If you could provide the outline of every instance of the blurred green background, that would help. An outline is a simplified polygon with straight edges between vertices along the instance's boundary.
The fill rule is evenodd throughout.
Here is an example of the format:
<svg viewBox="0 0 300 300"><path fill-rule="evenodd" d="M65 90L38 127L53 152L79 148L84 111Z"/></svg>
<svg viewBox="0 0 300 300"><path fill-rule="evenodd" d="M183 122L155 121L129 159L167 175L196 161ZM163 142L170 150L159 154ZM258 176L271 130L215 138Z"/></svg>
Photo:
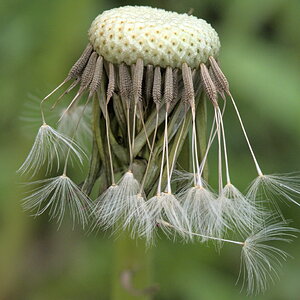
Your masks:
<svg viewBox="0 0 300 300"><path fill-rule="evenodd" d="M267 173L299 171L300 127L300 0L242 0L228 1L224 0L148 1L87 0L83 1L65 0L1 1L0 20L0 126L1 130L0 165L0 299L24 300L110 299L112 271L114 267L114 238L104 233L87 235L66 222L57 232L57 224L48 222L47 216L33 219L21 210L20 201L22 195L21 180L15 173L29 150L37 128L20 119L28 102L38 105L30 95L40 98L53 88L63 79L72 63L79 55L87 42L87 31L92 20L104 10L127 4L148 5L186 13L193 7L193 14L207 20L219 33L222 45L220 59L223 70L227 75L258 157ZM225 246L219 255L213 246L194 244L185 245L162 239L145 255L151 255L153 263L153 282L161 286L154 298L158 300L246 299L245 293L240 293L241 284L235 286L239 268L239 250L234 246ZM233 180L243 190L256 174L236 119L230 107L225 116ZM263 295L247 299L300 300L300 241L296 240L284 248L295 258L287 260L280 273L280 280ZM300 228L300 209L295 206L281 205L286 218L294 220L293 226ZM214 163L210 170L213 177Z"/></svg>

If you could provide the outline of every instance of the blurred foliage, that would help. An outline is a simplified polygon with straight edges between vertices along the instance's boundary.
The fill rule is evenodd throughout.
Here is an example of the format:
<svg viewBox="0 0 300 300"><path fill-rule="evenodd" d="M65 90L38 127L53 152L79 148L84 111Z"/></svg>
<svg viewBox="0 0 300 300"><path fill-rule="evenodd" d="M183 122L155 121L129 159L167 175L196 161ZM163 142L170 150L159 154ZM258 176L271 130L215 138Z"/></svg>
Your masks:
<svg viewBox="0 0 300 300"><path fill-rule="evenodd" d="M0 299L60 300L71 299L109 299L112 273L114 239L105 233L87 235L77 229L72 232L72 226L66 222L58 232L56 223L49 223L46 216L37 219L31 218L21 210L20 203L22 190L15 172L29 149L36 129L19 119L31 94L40 98L63 79L69 67L78 56L87 42L86 33L90 23L103 10L127 4L149 5L185 13L193 8L193 14L210 22L219 33L222 44L220 59L223 69L228 77L261 164L267 172L286 172L299 170L300 128L300 55L300 0L195 0L177 1L165 0L155 1L87 0L83 1L65 0L5 0L1 2L0 19L0 114L1 141L0 204ZM239 293L240 285L234 285L239 269L239 249L226 245L219 255L213 246L175 244L163 238L157 242L157 246L150 250L153 257L153 279L161 288L154 298L158 300L246 299L245 293ZM233 179L244 189L255 174L245 143L233 112L229 107L225 117ZM295 258L288 260L280 274L280 281L265 294L252 299L293 300L300 299L300 244L297 240L285 248ZM295 220L293 226L300 228L299 208L282 205L285 217ZM210 175L213 180L215 165L211 158Z"/></svg>

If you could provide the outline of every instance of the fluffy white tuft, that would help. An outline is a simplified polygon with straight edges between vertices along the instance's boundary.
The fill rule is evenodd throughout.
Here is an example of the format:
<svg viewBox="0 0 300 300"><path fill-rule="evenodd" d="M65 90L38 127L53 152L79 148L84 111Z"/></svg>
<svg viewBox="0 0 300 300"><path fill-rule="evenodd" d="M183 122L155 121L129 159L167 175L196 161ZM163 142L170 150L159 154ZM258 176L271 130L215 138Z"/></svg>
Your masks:
<svg viewBox="0 0 300 300"><path fill-rule="evenodd" d="M186 191L186 193L182 194L180 197L183 204L183 209L185 213L188 217L193 230L200 233L204 235L215 235L215 229L216 215L215 210L213 205L216 200L216 195L207 188L201 187L192 187Z"/></svg>
<svg viewBox="0 0 300 300"><path fill-rule="evenodd" d="M137 180L136 180L131 172L126 172L122 179L120 181L118 185L113 185L106 190L96 201L98 201L94 209L94 213L96 217L96 225L102 227L106 229L113 227L118 227L118 222L121 218L124 222L124 228L130 225L132 220L134 216L133 212L137 212L140 205L140 201L135 196L138 194L140 186Z"/></svg>
<svg viewBox="0 0 300 300"><path fill-rule="evenodd" d="M264 214L261 207L260 209L250 197L250 199L246 197L233 185L230 183L223 188L219 197L222 204L222 213L226 219L231 224L241 233L247 233L252 232L254 228L262 227Z"/></svg>
<svg viewBox="0 0 300 300"><path fill-rule="evenodd" d="M61 224L67 209L68 209L72 218L74 225L76 221L84 227L88 222L88 218L92 206L90 198L82 192L78 187L69 177L63 175L57 177L38 181L30 183L30 185L42 185L32 190L32 194L23 199L23 205L25 210L36 211L35 216L40 215L49 209L49 215L53 218L57 218L59 225Z"/></svg>
<svg viewBox="0 0 300 300"><path fill-rule="evenodd" d="M299 206L300 206L300 202L298 201L300 198L300 178L299 174L286 174L262 175L253 180L248 190L247 196L251 199L270 200L272 201L285 199ZM278 204L274 202L273 203L278 209Z"/></svg>
<svg viewBox="0 0 300 300"><path fill-rule="evenodd" d="M83 152L79 146L73 141L67 137L59 133L47 124L43 124L39 129L38 133L36 137L33 145L26 159L19 169L18 172L22 174L31 172L33 177L43 166L47 166L47 173L52 169L54 160L57 162L57 171L59 168L59 164L60 158L66 154L66 150L70 149L72 155L76 157L82 163L83 161L82 156Z"/></svg>
<svg viewBox="0 0 300 300"><path fill-rule="evenodd" d="M272 224L251 235L244 243L242 250L241 259L242 259L239 279L242 275L243 283L243 288L246 284L248 294L257 294L263 292L267 289L269 282L273 282L278 277L277 272L278 268L281 264L281 261L286 259L289 255L284 251L272 245L264 244L267 243L277 241L290 242L292 237L294 237L293 232L299 231L291 227L287 227L285 222L277 222L279 223Z"/></svg>
<svg viewBox="0 0 300 300"><path fill-rule="evenodd" d="M96 220L95 225L95 227L104 227L104 229L107 229L111 227L116 223L120 216L121 212L120 208L118 206L116 201L118 197L119 189L118 185L112 185L102 194L95 201L95 205L93 211L93 216L94 214Z"/></svg>
<svg viewBox="0 0 300 300"><path fill-rule="evenodd" d="M164 226L162 220L172 225L175 230L181 237L186 238L191 238L190 234L191 230L190 226L189 221L185 212L178 201L173 194L166 193L162 193L161 195L154 196L146 202L146 211L148 215L145 219L144 223L146 226L144 230L144 234L149 241L151 240L154 234L154 230L159 224L164 233L170 236L171 227L167 226Z"/></svg>

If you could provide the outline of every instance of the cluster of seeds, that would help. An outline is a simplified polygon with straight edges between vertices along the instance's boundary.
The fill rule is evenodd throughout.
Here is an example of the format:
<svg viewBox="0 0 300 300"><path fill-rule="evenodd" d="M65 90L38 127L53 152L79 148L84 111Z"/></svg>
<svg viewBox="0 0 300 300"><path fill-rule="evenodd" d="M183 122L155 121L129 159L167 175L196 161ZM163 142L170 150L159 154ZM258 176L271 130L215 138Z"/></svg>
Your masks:
<svg viewBox="0 0 300 300"><path fill-rule="evenodd" d="M64 95L77 88L76 94L60 117L58 129L64 131L59 133L47 125L42 105L42 123L32 149L19 171L36 175L43 166L52 171L53 159L58 162L56 170L60 170L59 160L65 158L63 172L59 176L36 182L40 186L24 199L24 208L36 211L37 215L49 210L50 215L61 223L68 208L73 220L85 225L91 222L94 228L111 229L130 229L134 237L144 237L150 244L159 228L166 234L173 237L175 233L187 240L197 237L202 242L209 240L232 243L242 246L242 255L249 292L266 289L266 279L272 276L272 260L287 257L285 252L263 243L275 240L287 241L294 229L281 222L265 226L269 221L265 212L257 202L261 191L266 199L283 197L299 205L294 196L300 195L299 178L291 176L266 175L262 172L251 145L235 101L231 94L228 82L216 59L220 46L217 34L209 24L195 17L147 7L133 7L127 6L104 12L95 19L89 31L90 42L61 84L42 100L42 104L63 85L72 81L55 103L54 108ZM258 175L247 194L242 193L232 184L223 118L227 97L231 101L246 141ZM83 135L92 134L93 139L92 150L89 154L89 171L84 181L78 186L67 176L68 162L73 156L83 162L81 149L74 143L79 132ZM211 189L204 179L204 171L209 151L216 138L218 145L218 193ZM206 143L200 140L204 132L196 119L205 112L202 94L207 96L214 115L209 136ZM190 133L191 171L182 173L175 171L177 158ZM90 101L94 101L91 109L93 125L92 131L83 117ZM99 196L94 201L89 197L97 181L101 184ZM178 174L179 181L188 178L185 188L175 192L178 180L174 180L174 174ZM241 233L244 241L226 239L228 232ZM79 102L87 95L84 105Z"/></svg>

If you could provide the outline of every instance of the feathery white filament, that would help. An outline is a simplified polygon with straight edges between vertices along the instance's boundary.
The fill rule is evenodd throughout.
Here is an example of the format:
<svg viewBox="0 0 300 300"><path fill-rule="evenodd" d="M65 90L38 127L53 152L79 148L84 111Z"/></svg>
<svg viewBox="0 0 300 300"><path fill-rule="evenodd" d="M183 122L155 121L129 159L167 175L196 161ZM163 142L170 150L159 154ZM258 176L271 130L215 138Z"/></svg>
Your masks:
<svg viewBox="0 0 300 300"><path fill-rule="evenodd" d="M53 161L56 160L57 162L57 171L59 168L59 164L60 158L64 156L67 149L69 149L74 156L82 163L83 162L82 155L83 151L74 141L63 135L54 130L53 128L46 124L43 124L39 129L38 133L36 137L33 145L26 159L18 171L23 174L32 172L32 176L36 175L36 174L43 166L47 165L47 172L51 171L53 165Z"/></svg>
<svg viewBox="0 0 300 300"><path fill-rule="evenodd" d="M126 172L125 174L118 184L110 186L96 201L96 205L94 209L94 213L96 217L96 222L98 226L102 226L106 229L113 227L115 227L120 219L123 219L125 226L128 226L131 222L133 217L132 212L136 211L140 204L140 200L135 197L139 191L140 186L137 180L136 180L131 172Z"/></svg>
<svg viewBox="0 0 300 300"><path fill-rule="evenodd" d="M253 180L248 191L248 198L253 199L267 197L270 201L277 199L284 198L300 207L300 203L295 200L295 197L299 199L300 195L300 180L299 176L296 176L292 174L275 174L273 175L262 175Z"/></svg>
<svg viewBox="0 0 300 300"><path fill-rule="evenodd" d="M277 276L277 269L281 264L281 260L285 260L288 256L286 252L271 245L265 244L269 242L276 241L290 242L292 237L294 237L293 232L299 231L291 227L287 227L285 222L277 222L279 223L272 224L264 228L247 238L242 249L241 258L241 267L240 274L243 278L243 285L247 285L247 290L248 294L257 294L266 290L270 281L274 282Z"/></svg>
<svg viewBox="0 0 300 300"><path fill-rule="evenodd" d="M74 224L77 220L84 228L88 221L88 217L90 214L91 206L91 202L87 195L85 195L69 177L63 175L58 177L37 181L29 184L32 185L41 184L41 186L32 190L32 194L23 199L23 205L25 210L36 211L35 216L40 215L49 209L49 215L53 218L57 218L60 226L61 224L67 209L69 210Z"/></svg>
<svg viewBox="0 0 300 300"><path fill-rule="evenodd" d="M263 219L264 213L261 208L258 208L253 200L243 195L235 186L229 183L224 186L218 200L222 203L222 213L224 218L231 224L241 233L247 233L253 231L253 228L263 227Z"/></svg>
<svg viewBox="0 0 300 300"><path fill-rule="evenodd" d="M181 201L183 204L182 206L185 213L188 216L192 229L205 235L220 236L220 234L216 232L216 217L215 210L213 205L216 200L216 195L210 191L208 187L201 186L197 186L189 189L184 193L179 196Z"/></svg>
<svg viewBox="0 0 300 300"><path fill-rule="evenodd" d="M185 238L190 237L186 234L190 231L190 226L187 215L182 208L179 202L174 195L167 193L160 193L162 194L153 197L146 202L146 210L148 214L149 221L145 223L146 227L144 230L145 235L148 239L153 236L154 232L159 220L164 220L171 224L175 227L178 234ZM162 229L167 235L171 233L168 227L162 227Z"/></svg>
<svg viewBox="0 0 300 300"><path fill-rule="evenodd" d="M296 237L291 233L299 232L299 230L286 226L286 223L282 222L277 222L279 223L272 224L256 232L250 236L243 242L221 238L193 232L189 232L190 235L200 237L204 240L215 240L219 242L223 242L230 243L242 246L241 259L241 265L239 279L242 278L243 282L243 286L247 285L247 294L257 294L264 291L267 287L270 279L273 283L277 275L277 269L281 264L281 260L285 260L288 256L286 252L271 245L265 244L266 243L277 241L286 242L290 242L292 237ZM177 230L175 226L163 220L157 220L162 227L166 227Z"/></svg>

